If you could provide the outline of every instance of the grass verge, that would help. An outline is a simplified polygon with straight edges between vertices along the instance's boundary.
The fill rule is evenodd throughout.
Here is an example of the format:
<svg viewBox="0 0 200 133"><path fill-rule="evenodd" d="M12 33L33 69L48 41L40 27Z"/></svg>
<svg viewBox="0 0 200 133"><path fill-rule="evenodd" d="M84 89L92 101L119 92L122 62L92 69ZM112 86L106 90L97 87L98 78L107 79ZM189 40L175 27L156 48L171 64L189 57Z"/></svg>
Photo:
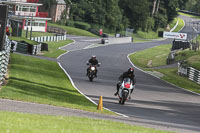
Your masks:
<svg viewBox="0 0 200 133"><path fill-rule="evenodd" d="M8 85L2 87L2 89L0 92L0 98L12 99L17 100L30 102L60 106L78 109L94 112L98 112L95 105L89 101L74 88L66 75L60 68L56 62L49 61L27 56L16 54L11 54ZM114 114L112 112L105 110L101 113Z"/></svg>
<svg viewBox="0 0 200 133"><path fill-rule="evenodd" d="M193 82L189 80L188 79L187 77L183 77L178 75L177 72L178 71L177 68L167 68L163 69L154 69L154 70L162 73L163 75L164 73L164 77L161 77L161 79L165 80L173 84L182 88L185 88L186 89L200 94L200 88L199 84Z"/></svg>
<svg viewBox="0 0 200 133"><path fill-rule="evenodd" d="M60 25L51 23L48 23L48 26L51 26L60 27L67 31L67 34L74 35L82 36L95 37L99 37L96 35L92 34L92 33L85 30L80 29L72 27Z"/></svg>
<svg viewBox="0 0 200 133"><path fill-rule="evenodd" d="M0 133L12 132L19 133L25 132L32 133L58 133L62 132L69 133L100 133L104 132L109 133L125 133L123 132L130 133L170 133L166 131L161 131L153 129L140 127L138 126L133 126L131 125L118 122L114 122L105 120L94 119L84 118L71 117L55 116L40 115L26 114L7 112L0 112Z"/></svg>
<svg viewBox="0 0 200 133"><path fill-rule="evenodd" d="M168 82L180 87L181 88L183 88L190 91L195 92L200 94L200 89L199 84L193 82L186 77L180 76L177 74L178 69L176 68L168 68L156 69L150 68L152 69L145 69L143 70L150 71L154 71L162 73L165 76L161 77L160 78Z"/></svg>
<svg viewBox="0 0 200 133"><path fill-rule="evenodd" d="M171 30L174 26L175 26L178 20L178 16L177 18L173 18L175 19L169 24Z"/></svg>
<svg viewBox="0 0 200 133"><path fill-rule="evenodd" d="M141 67L146 68L159 66L166 65L166 59L170 51L171 44L165 44L167 45L163 45L155 47L148 49L135 53L131 55L130 56L131 61L136 65L139 67ZM150 65L146 65L151 61L152 63Z"/></svg>
<svg viewBox="0 0 200 133"><path fill-rule="evenodd" d="M177 60L175 61L184 60L185 60L187 65L195 68L196 69L200 70L200 51L192 51L188 49L187 49L185 50L184 50L180 52L179 51L175 59Z"/></svg>
<svg viewBox="0 0 200 133"><path fill-rule="evenodd" d="M138 31L138 32L133 34L134 42L140 42L149 41L151 39L159 39L162 37L158 37L158 32L152 32L154 31L146 32ZM179 22L177 26L174 30L173 32L177 32L181 30L184 25L184 20L180 18L175 18L173 22L170 24L170 28L173 28L176 24L179 19ZM166 29L160 29L161 31Z"/></svg>
<svg viewBox="0 0 200 133"><path fill-rule="evenodd" d="M57 48L64 46L73 42L72 40L64 40L66 41L52 42L44 42L48 44L48 51L42 51L43 56L54 58L56 58L67 51L59 49Z"/></svg>
<svg viewBox="0 0 200 133"><path fill-rule="evenodd" d="M158 37L158 33L156 32L151 31L147 32L138 31L138 32L133 34L133 38L147 39L157 39L161 37Z"/></svg>
<svg viewBox="0 0 200 133"><path fill-rule="evenodd" d="M200 19L200 16L197 16L184 13L180 12L179 11L179 15L187 16L188 17L193 18Z"/></svg>
<svg viewBox="0 0 200 133"><path fill-rule="evenodd" d="M178 32L183 28L184 24L184 20L180 18L178 18L179 21L177 26L173 32Z"/></svg>
<svg viewBox="0 0 200 133"><path fill-rule="evenodd" d="M199 84L196 83L191 81L186 77L178 76L177 73L177 68L169 68L155 69L151 67L166 65L166 56L169 52L170 45L169 44L167 45L163 45L155 47L131 54L129 57L133 64L147 71L157 71L165 75L163 76L165 77L161 77L161 79L165 80L175 85L197 93L200 93L200 88ZM200 58L199 55L195 55L200 53L192 51L190 51L186 50L179 53L178 54L177 58L176 56L177 61L180 60L187 59L193 66L195 65L199 67L200 65L199 60L200 62ZM152 66L147 66L147 64L149 60L152 60ZM182 52L188 52L187 54L183 54ZM185 55L181 57L180 57L181 55ZM197 57L195 56L198 56L198 59L196 59Z"/></svg>

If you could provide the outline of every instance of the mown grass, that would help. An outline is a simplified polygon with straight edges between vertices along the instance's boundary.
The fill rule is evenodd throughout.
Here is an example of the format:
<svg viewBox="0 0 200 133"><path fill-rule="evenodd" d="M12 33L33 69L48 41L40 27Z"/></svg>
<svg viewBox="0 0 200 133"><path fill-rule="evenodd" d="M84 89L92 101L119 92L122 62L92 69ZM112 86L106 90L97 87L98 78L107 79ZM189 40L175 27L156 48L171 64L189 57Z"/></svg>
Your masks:
<svg viewBox="0 0 200 133"><path fill-rule="evenodd" d="M134 64L135 65L147 71L157 71L165 75L163 76L165 77L161 77L161 79L165 80L175 85L197 93L200 93L200 88L199 84L196 83L191 81L186 77L178 76L177 71L178 68L172 68L156 69L152 68L156 66L161 66L166 64L166 58L170 50L168 49L171 47L168 43L168 45L164 45L158 46L135 53L130 55L129 57ZM200 62L199 51L197 52L185 50L177 54L179 55L175 57L176 61L183 60L185 59L188 60L188 65L195 67L196 66L200 67ZM149 60L152 60L152 66L150 67L147 66L147 64Z"/></svg>
<svg viewBox="0 0 200 133"><path fill-rule="evenodd" d="M158 32L151 31L147 32L138 31L138 32L133 34L134 42L140 42L149 41L151 39L158 39L162 37L158 37ZM179 22L177 26L174 30L173 32L177 32L181 30L184 25L184 20L180 18L175 18L170 24L170 29L174 27L179 19ZM158 31L163 31L166 29L161 29Z"/></svg>
<svg viewBox="0 0 200 133"><path fill-rule="evenodd" d="M200 19L200 16L191 15L186 13L179 12L179 16L180 15L186 16L192 18Z"/></svg>
<svg viewBox="0 0 200 133"><path fill-rule="evenodd" d="M182 60L180 61L185 60L187 65L195 68L199 70L200 70L200 51L195 51L187 49L182 51L181 51L177 53L177 55L175 59L177 61Z"/></svg>
<svg viewBox="0 0 200 133"><path fill-rule="evenodd" d="M65 133L103 133L101 132L110 133L125 133L123 132L130 133L170 133L166 131L161 131L153 129L140 127L138 126L133 126L131 125L118 122L114 122L106 120L93 119L85 118L72 117L56 116L39 115L31 114L27 114L8 112L0 112L0 133L24 133L22 132L31 133Z"/></svg>
<svg viewBox="0 0 200 133"><path fill-rule="evenodd" d="M8 84L5 86L3 86L0 92L0 98L12 99L17 100L30 102L60 106L78 109L94 112L98 112L95 105L89 101L74 88L65 73L60 68L56 62L45 60L40 59L32 57L15 54L11 54L11 59L10 63L9 76ZM114 113L104 110L102 113L114 114Z"/></svg>
<svg viewBox="0 0 200 133"><path fill-rule="evenodd" d="M154 32L152 31L146 32L138 31L138 32L133 34L133 38L138 40L141 39L157 39L161 37L158 37L158 32Z"/></svg>
<svg viewBox="0 0 200 133"><path fill-rule="evenodd" d="M42 51L43 54L42 55L47 57L56 58L67 51L59 49L57 48L64 46L73 42L72 40L64 40L66 41L51 42L44 42L48 44L48 51Z"/></svg>
<svg viewBox="0 0 200 133"><path fill-rule="evenodd" d="M171 30L174 26L175 26L179 18L174 18L174 19L169 25Z"/></svg>
<svg viewBox="0 0 200 133"><path fill-rule="evenodd" d="M18 37L10 36L9 38L10 40L19 41L24 41L28 43L29 44L34 45L38 45L39 43L25 38L23 37Z"/></svg>
<svg viewBox="0 0 200 133"><path fill-rule="evenodd" d="M178 75L177 72L178 71L177 68L167 68L163 69L155 69L153 70L158 71L162 73L163 75L164 73L164 77L161 77L161 79L165 80L182 88L185 88L186 89L200 94L200 88L199 84L196 83L189 80L188 79L187 77L183 77Z"/></svg>
<svg viewBox="0 0 200 133"><path fill-rule="evenodd" d="M146 68L159 66L166 65L166 60L169 53L170 52L171 44L166 44L168 45L163 45L155 47L148 49L138 52L135 53L130 55L129 58L130 56L131 61L139 67L141 67ZM152 60L152 66L149 66L147 65L150 60Z"/></svg>
<svg viewBox="0 0 200 133"><path fill-rule="evenodd" d="M175 30L172 31L174 32L178 32L183 28L184 24L184 20L180 18L178 18L179 21L177 27L176 26Z"/></svg>
<svg viewBox="0 0 200 133"><path fill-rule="evenodd" d="M51 23L48 23L48 26L51 26L60 27L67 31L67 34L74 35L82 36L95 37L99 37L97 35L93 34L92 33L85 30L80 29L72 27L60 25Z"/></svg>

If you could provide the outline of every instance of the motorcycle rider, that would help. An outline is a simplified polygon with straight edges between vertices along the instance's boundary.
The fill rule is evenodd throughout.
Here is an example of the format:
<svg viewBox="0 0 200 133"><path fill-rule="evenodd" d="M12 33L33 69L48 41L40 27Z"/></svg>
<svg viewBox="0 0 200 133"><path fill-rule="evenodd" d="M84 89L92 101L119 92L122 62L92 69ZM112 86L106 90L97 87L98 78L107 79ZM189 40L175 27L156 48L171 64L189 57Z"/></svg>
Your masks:
<svg viewBox="0 0 200 133"><path fill-rule="evenodd" d="M136 81L134 71L134 67L133 69L132 67L128 69L128 71L123 73L119 78L119 82L117 84L117 88L116 86L117 90L117 91L114 95L116 96L118 94L119 90L120 87L122 82L123 82L124 78L130 78L132 80L132 84L135 85ZM131 98L131 94L132 94L133 90L134 89L131 89L131 93L129 97L130 100Z"/></svg>
<svg viewBox="0 0 200 133"><path fill-rule="evenodd" d="M98 60L97 60L95 55L91 55L93 56L89 59L88 63L93 66L99 65L98 64ZM87 72L86 76L88 76L89 72L90 66L87 68ZM97 77L97 70L98 72L97 68L95 72L95 77Z"/></svg>

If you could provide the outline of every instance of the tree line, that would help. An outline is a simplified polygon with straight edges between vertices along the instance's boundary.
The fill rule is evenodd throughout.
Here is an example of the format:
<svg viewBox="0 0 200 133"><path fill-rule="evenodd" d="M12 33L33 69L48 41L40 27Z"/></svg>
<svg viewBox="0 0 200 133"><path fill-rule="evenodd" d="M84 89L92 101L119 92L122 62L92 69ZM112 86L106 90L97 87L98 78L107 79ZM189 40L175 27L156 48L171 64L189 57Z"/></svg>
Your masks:
<svg viewBox="0 0 200 133"><path fill-rule="evenodd" d="M200 15L200 0L185 0L186 4L182 7L180 8L182 9L190 11L197 13L199 13Z"/></svg>
<svg viewBox="0 0 200 133"><path fill-rule="evenodd" d="M140 30L148 32L152 30L156 31L160 28L164 28L178 15L177 8L184 8L187 0L65 0L68 5L70 9L69 19L72 21L77 21L89 23L94 29L96 28L103 27L113 32L123 31L125 28L133 28L135 31ZM55 3L56 0L41 0L48 8L51 4Z"/></svg>

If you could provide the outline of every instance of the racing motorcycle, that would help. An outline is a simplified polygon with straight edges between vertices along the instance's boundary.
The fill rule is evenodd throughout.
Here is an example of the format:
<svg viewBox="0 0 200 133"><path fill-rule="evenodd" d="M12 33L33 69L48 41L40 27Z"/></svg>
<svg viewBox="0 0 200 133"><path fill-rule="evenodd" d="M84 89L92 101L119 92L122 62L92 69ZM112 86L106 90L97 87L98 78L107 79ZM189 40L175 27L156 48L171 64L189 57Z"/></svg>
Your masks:
<svg viewBox="0 0 200 133"><path fill-rule="evenodd" d="M132 80L129 78L124 78L124 79L119 89L118 98L119 96L119 102L120 104L124 104L128 99L131 94L131 90L135 88L135 85L133 85Z"/></svg>
<svg viewBox="0 0 200 133"><path fill-rule="evenodd" d="M87 64L89 67L88 75L87 75L89 79L89 81L91 81L92 82L95 77L95 72L97 71L97 67L101 66L100 65L100 63L96 64L98 65L93 65L88 62L87 63Z"/></svg>

